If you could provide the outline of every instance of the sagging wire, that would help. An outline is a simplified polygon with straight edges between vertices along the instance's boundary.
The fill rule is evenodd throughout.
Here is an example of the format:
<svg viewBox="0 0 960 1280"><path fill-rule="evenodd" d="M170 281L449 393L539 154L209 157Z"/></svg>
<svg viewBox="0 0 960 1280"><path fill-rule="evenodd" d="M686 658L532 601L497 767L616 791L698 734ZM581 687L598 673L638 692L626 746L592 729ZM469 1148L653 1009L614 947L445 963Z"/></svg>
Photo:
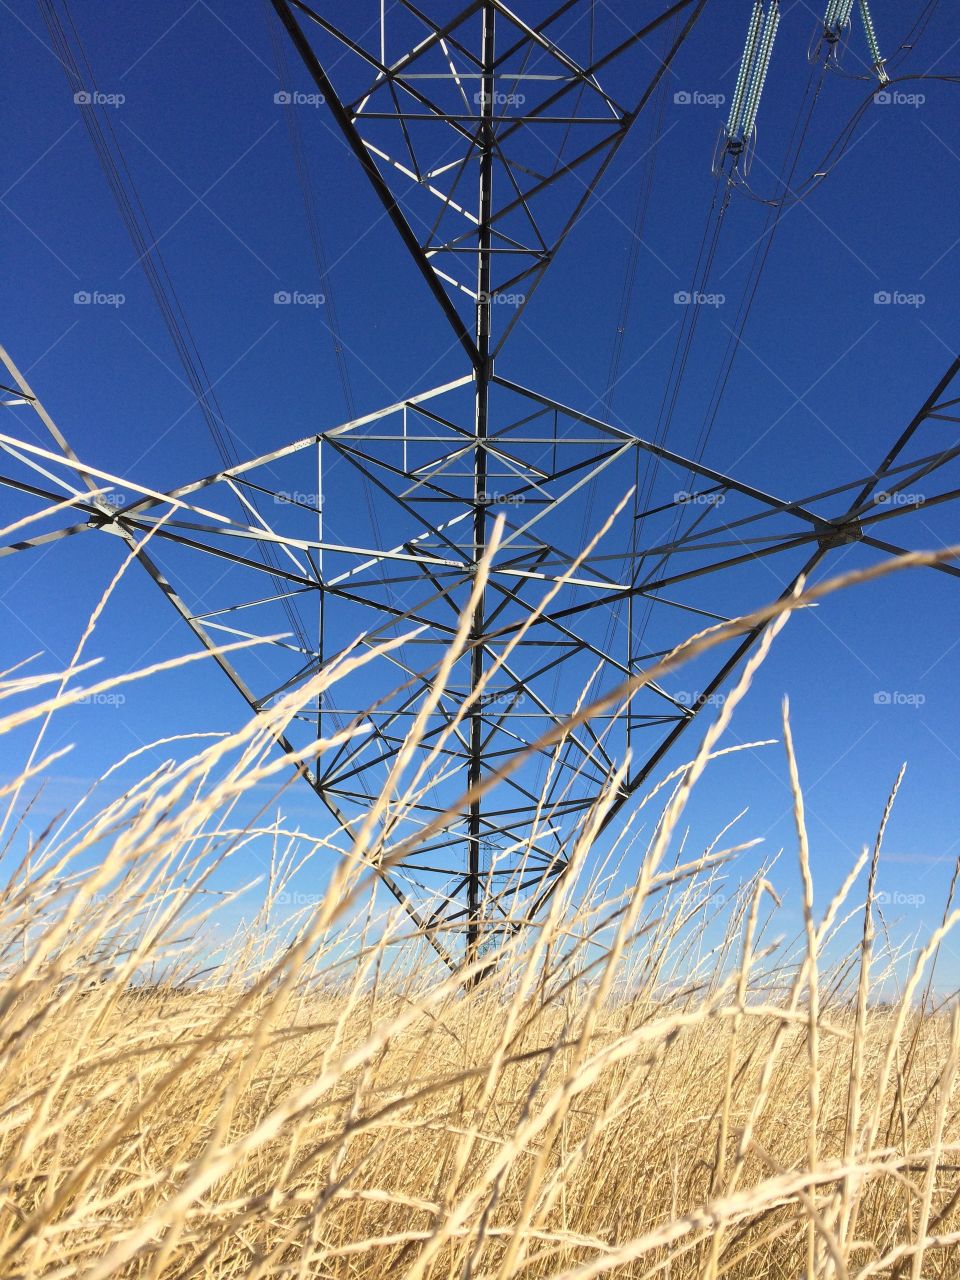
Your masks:
<svg viewBox="0 0 960 1280"><path fill-rule="evenodd" d="M93 103L88 88L96 86L93 70L67 0L63 0L63 10L72 35L72 42L53 0L40 0L40 9L57 56L79 109L82 119L134 249L184 371L188 385L225 469L236 465L239 459L236 443L186 317L119 140L108 115ZM305 656L314 651L296 601L292 599L281 576L279 553L271 543L257 540L257 553L272 581L279 602L296 643ZM235 493L242 521L247 524L252 514L259 525L265 524L255 492L243 497Z"/></svg>
<svg viewBox="0 0 960 1280"><path fill-rule="evenodd" d="M603 412L609 421L616 422L614 404L618 387L629 319L634 297L648 211L650 207L659 150L658 142L663 136L668 84L667 77L662 77L654 101L654 114L631 232L630 250L622 288L608 371L602 400ZM588 490L578 543L583 546L593 529L593 513L598 487L593 483ZM615 632L620 623L617 612L611 609L602 647L609 652ZM679 14L665 36L664 53L671 47L679 30ZM562 672L558 666L554 684L554 703L558 697ZM542 761L538 768L545 768Z"/></svg>
<svg viewBox="0 0 960 1280"><path fill-rule="evenodd" d="M851 31L854 0L828 0L822 23L815 31L808 55L811 61L818 60L825 46L827 51L827 65L833 70L840 71L840 52ZM889 77L879 44L869 6L868 0L856 0L870 58L870 70L882 86L888 83Z"/></svg>
<svg viewBox="0 0 960 1280"><path fill-rule="evenodd" d="M737 320L718 373L697 442L696 459L702 458L722 401L769 254L775 230L781 218L823 83L825 67L815 85L813 71L793 129L780 175L780 190L777 199L762 202L771 206L766 227L760 240L737 313ZM757 112L779 23L779 15L770 10L762 27L762 4L757 0L752 11L738 77L726 129L721 134L721 161L732 155L721 214L725 212L734 187L747 190L741 160L743 149L725 147L730 138L740 141L751 138L755 130ZM651 571L645 572L644 581L663 571L681 537L685 508L677 510L669 546ZM651 610L648 603L640 624L641 639L646 632ZM656 473L655 465L643 492L649 498ZM676 385L668 424L680 389ZM721 163L718 184L723 179L725 165Z"/></svg>
<svg viewBox="0 0 960 1280"><path fill-rule="evenodd" d="M755 140L757 115L773 52L774 45L781 18L779 0L773 0L765 16L762 0L754 0L745 43L728 119L719 136L712 166L713 173L718 176L723 172L728 157L731 157L731 171L739 170L746 174L749 170Z"/></svg>
<svg viewBox="0 0 960 1280"><path fill-rule="evenodd" d="M806 199L813 190L829 177L839 163L850 144L858 126L865 114L878 101L878 90L872 89L853 113L829 147L814 171L794 187L791 203L797 203ZM899 76L890 79L879 93L893 92L895 86L911 83L923 83L934 82L956 85L960 84L960 74L923 74ZM774 203L766 199L764 203Z"/></svg>
<svg viewBox="0 0 960 1280"><path fill-rule="evenodd" d="M730 157L726 198L734 186L771 208L767 226L758 248L730 342L713 391L695 453L700 460L718 414L776 230L788 205L805 198L836 166L866 108L874 101L875 87L815 171L796 189L793 180L815 107L831 60L835 61L835 42L849 27L854 0L830 0L825 16L824 31L829 17L835 38L833 43L821 36L813 53L822 63L819 80L811 98L813 71L780 177L780 187L774 198L765 200L751 191L746 181L756 130L757 112L770 62L779 19L775 2L764 19L762 0L755 0L748 25L747 35L726 127L721 130L712 169L720 182ZM864 0L860 12L880 89L891 83L877 40L868 5ZM911 50L916 35L926 28L939 0L930 0L895 53L903 55ZM675 548L680 537L684 511L679 509L670 545ZM640 623L641 642L650 619L650 603ZM672 552L667 548L653 573L662 572ZM668 429L679 388L676 384L666 423ZM648 473L643 487L645 493L652 489L653 479ZM927 77L956 83L955 76ZM635 584L640 581L640 564L637 565ZM793 145L802 118L799 142Z"/></svg>
<svg viewBox="0 0 960 1280"><path fill-rule="evenodd" d="M773 0L766 10L763 0L754 0L727 123L721 131L712 169L717 180L689 291L684 295L691 303L682 320L659 412L655 437L658 443L665 443L672 425L702 309L697 303L706 293L737 174L749 169L749 145L755 133L757 115L772 56L781 17L779 0ZM641 486L641 507L647 505L659 468L657 463L648 460Z"/></svg>
<svg viewBox="0 0 960 1280"><path fill-rule="evenodd" d="M738 166L732 172L738 188L747 198L780 211L804 199L830 175L850 143L854 130L868 107L896 85L907 81L933 79L948 83L957 83L957 77L948 75L891 76L891 72L915 49L939 6L940 0L928 0L889 58L882 56L867 0L857 0L872 63L868 74L858 75L844 71L839 64L838 48L851 30L854 0L828 0L822 23L818 24L807 57L812 61L822 60L822 69L851 80L873 83L874 87L844 127L816 169L801 181L769 197L754 191L746 179L744 167Z"/></svg>

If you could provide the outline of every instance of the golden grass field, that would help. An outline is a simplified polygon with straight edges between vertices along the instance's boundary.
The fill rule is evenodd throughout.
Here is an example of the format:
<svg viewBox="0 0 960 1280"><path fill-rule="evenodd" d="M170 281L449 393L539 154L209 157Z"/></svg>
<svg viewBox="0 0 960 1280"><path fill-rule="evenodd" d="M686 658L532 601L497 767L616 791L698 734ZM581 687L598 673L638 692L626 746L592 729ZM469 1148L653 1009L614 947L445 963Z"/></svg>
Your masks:
<svg viewBox="0 0 960 1280"><path fill-rule="evenodd" d="M444 969L401 911L381 908L373 863L392 859L391 822L429 777L410 748L351 844L286 828L281 816L243 823L235 816L253 787L276 789L275 814L292 769L272 744L295 698L268 717L202 743L161 745L124 765L144 771L119 797L90 796L44 825L32 815L33 797L58 756L43 747L49 719L99 684L83 659L88 627L67 677L5 673L0 734L32 739L19 777L4 786L0 814L8 864L0 901L0 1274L22 1280L123 1277L565 1277L921 1278L960 1276L960 1125L957 1078L960 1026L956 1004L938 1005L932 963L957 914L947 900L942 923L924 943L901 947L888 933L873 891L887 813L832 903L815 898L799 777L785 706L780 761L794 788L797 840L792 856L804 906L801 936L785 938L765 856L723 834L706 850L685 838L684 809L778 628L813 592L771 609L767 638L688 763L643 803L600 857L590 814L570 851L573 867L543 915L503 948L482 983ZM239 904L210 886L253 851L270 867L248 919L237 925ZM282 906L313 860L321 892L297 913ZM365 655L348 655L298 695L305 700ZM628 883L618 867L626 856L639 870Z"/></svg>

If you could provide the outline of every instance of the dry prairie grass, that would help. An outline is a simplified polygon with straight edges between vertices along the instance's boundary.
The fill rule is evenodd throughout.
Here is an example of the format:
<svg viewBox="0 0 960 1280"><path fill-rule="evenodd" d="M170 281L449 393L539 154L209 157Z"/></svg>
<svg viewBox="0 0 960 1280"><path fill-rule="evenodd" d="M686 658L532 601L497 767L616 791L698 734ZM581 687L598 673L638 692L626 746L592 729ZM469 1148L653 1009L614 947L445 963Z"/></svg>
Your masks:
<svg viewBox="0 0 960 1280"><path fill-rule="evenodd" d="M331 859L337 841L235 818L243 797L290 772L273 743L298 700L175 763L172 759L109 802L90 796L36 837L0 891L0 1272L24 1280L105 1276L516 1277L948 1277L960 1274L960 1140L956 1080L960 1035L956 1004L937 1006L931 976L939 944L957 919L948 901L941 926L915 953L900 954L877 928L874 887L884 825L825 911L815 911L800 784L784 709L785 764L793 783L805 925L799 940L778 943L778 901L755 854L740 875L745 846L684 848L683 809L778 626L810 596L770 608L768 636L691 760L660 793L652 825L625 824L602 858L594 850L598 813L588 817L569 852L573 865L543 916L501 950L494 970L474 986L446 970L400 910L377 911L375 862L396 859L390 824L425 784L412 746L362 830ZM25 838L30 789L52 760L41 758L46 720L73 697L83 642L70 681L6 673L0 733L40 725L21 779L5 789L7 857ZM271 864L263 907L210 950L213 925L235 907L210 889L229 862L254 849ZM287 888L309 860L324 860L324 889L299 917L277 911ZM297 695L305 700L361 656L348 655ZM636 874L625 889L616 863L631 845Z"/></svg>

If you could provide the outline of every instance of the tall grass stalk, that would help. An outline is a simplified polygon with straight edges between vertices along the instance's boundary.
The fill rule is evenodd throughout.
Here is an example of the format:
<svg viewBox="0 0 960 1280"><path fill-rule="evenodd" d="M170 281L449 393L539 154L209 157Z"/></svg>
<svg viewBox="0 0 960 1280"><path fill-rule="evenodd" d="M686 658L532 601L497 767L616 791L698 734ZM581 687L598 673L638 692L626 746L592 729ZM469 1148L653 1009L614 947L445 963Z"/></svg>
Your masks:
<svg viewBox="0 0 960 1280"><path fill-rule="evenodd" d="M363 726L358 721L301 751L276 749L293 717L327 689L403 641L353 647L264 714L233 732L171 737L125 756L90 792L29 836L37 789L63 752L42 753L47 726L67 705L135 678L159 679L176 661L84 686L99 606L66 672L35 674L21 663L0 675L0 736L36 729L19 773L3 786L5 872L0 890L0 1272L24 1280L247 1276L448 1278L587 1277L951 1277L960 1271L960 1014L935 994L933 970L941 945L960 920L951 900L928 940L911 953L876 931L876 885L884 832L903 774L896 780L873 840L820 911L788 705L783 705L784 766L793 795L802 933L783 933L771 859L748 840L694 847L682 821L702 774L731 750L722 739L766 654L792 613L855 583L952 552L911 557L806 589L748 617L698 634L642 675L598 696L586 689L567 725L547 730L537 749L557 750L578 724L628 701L640 686L760 622L764 638L692 756L609 826L606 822L631 763L619 760L604 796L570 837L557 890L536 919L515 898L517 929L496 954L450 967L457 941L435 936L380 891L381 878L480 792L524 765L518 756L412 837L404 821L442 770L444 734L424 745L429 713L469 643L469 606L381 792L357 826L304 831L281 816L287 786ZM316 887L303 909L287 910L294 886Z"/></svg>

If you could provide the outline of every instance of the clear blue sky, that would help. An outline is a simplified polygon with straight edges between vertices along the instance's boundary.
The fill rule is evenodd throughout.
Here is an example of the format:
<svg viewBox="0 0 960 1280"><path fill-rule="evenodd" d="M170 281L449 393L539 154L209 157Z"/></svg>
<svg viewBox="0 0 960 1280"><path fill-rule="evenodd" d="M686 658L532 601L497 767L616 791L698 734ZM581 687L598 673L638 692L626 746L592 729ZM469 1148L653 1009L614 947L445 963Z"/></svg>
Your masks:
<svg viewBox="0 0 960 1280"><path fill-rule="evenodd" d="M782 221L705 461L791 499L869 472L947 367L958 341L960 122L955 87L930 80L901 86L926 100L868 108L836 170ZM347 416L324 316L307 307L276 308L275 291L319 288L278 89L264 3L188 0L134 7L110 2L74 14L101 91L124 96L111 119L242 457L335 424ZM219 458L187 387L34 3L5 3L7 158L0 218L7 266L4 340L80 456L150 486L168 487L216 469ZM921 571L833 600L789 624L733 728L741 740L779 736L779 698L789 692L820 891L826 896L873 833L901 760L910 768L889 832L881 889L924 896L922 905L888 908L908 931L935 921L960 848L957 723L960 582ZM678 60L670 83L615 405L617 422L652 437L677 333L676 291L688 288L714 190L709 165L723 108L674 97L731 93L749 8L745 0L713 0ZM339 323L359 412L372 409L465 371L446 329L321 105L299 107ZM606 379L652 121L641 119L545 280L499 369L574 405L593 408ZM3 666L42 649L50 666L64 662L119 556L112 539L86 536L4 561L0 573ZM197 666L153 686L130 687L123 707L82 707L64 716L50 741L79 744L63 772L75 780L94 776L122 752L162 734L237 725L247 709L227 683ZM734 195L710 284L729 301L702 316L669 443L693 451L765 209ZM742 831L793 848L782 751L770 748L718 764L691 812L697 839L706 840L741 807L751 807ZM760 195L772 192L809 76L806 52L820 10L788 0L762 105L752 182ZM115 671L191 649L191 636L144 575L131 573L99 630L95 649ZM827 76L796 173L806 178L865 97L865 81ZM901 71L946 74L960 70L960 26L943 5ZM953 507L889 525L889 537L923 549L958 539ZM893 52L922 5L874 0L880 46ZM618 29L637 4L598 3L600 31ZM76 292L123 293L122 306L77 306ZM303 821L324 821L307 791L286 803ZM870 562L873 555L853 547L827 562L832 571ZM753 580L757 601L777 594L780 581L762 568ZM924 295L922 306L875 304L878 291ZM779 872L792 911L797 903L792 852ZM863 35L855 28L845 66L862 73ZM885 706L874 701L880 690L919 696ZM295 87L314 91L289 51Z"/></svg>

